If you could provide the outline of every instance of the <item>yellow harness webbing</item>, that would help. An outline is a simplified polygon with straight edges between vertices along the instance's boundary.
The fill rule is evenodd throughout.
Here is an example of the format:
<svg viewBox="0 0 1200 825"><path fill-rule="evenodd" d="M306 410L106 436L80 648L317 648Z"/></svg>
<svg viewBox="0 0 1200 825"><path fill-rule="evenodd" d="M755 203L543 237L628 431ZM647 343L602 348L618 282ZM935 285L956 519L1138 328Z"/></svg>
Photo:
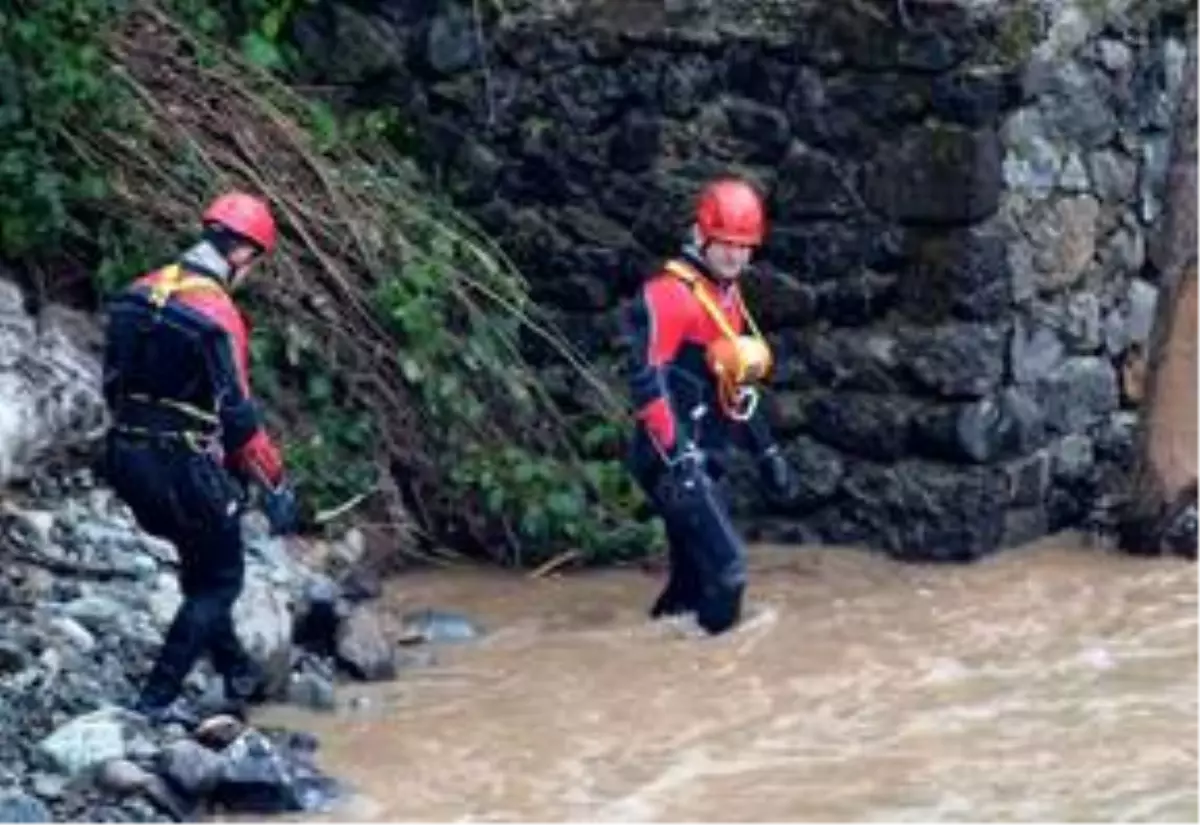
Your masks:
<svg viewBox="0 0 1200 825"><path fill-rule="evenodd" d="M172 296L178 293L200 291L217 292L225 295L225 289L210 278L198 275L184 274L180 265L176 263L170 265L162 270L162 277L151 287L148 299L155 307L160 309L165 306Z"/></svg>
<svg viewBox="0 0 1200 825"><path fill-rule="evenodd" d="M666 270L687 284L706 311L718 325L725 335L732 340L736 340L739 336L734 330L725 312L716 303L707 289L702 286L699 273L691 266L681 260L669 260L665 266ZM743 300L739 289L735 293L739 308L754 337L762 340L763 336Z"/></svg>

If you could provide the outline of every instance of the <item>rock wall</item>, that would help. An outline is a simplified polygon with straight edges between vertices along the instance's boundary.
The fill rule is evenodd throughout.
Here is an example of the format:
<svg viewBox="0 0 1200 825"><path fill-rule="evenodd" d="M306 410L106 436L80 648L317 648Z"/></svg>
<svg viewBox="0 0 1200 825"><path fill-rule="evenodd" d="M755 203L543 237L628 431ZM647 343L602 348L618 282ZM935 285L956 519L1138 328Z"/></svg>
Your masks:
<svg viewBox="0 0 1200 825"><path fill-rule="evenodd" d="M681 239L696 188L711 174L732 170L752 175L769 191L773 231L748 291L783 363L772 400L775 422L804 481L803 501L786 512L771 512L751 496L739 496L738 509L764 537L869 543L910 558L966 559L1091 518L1112 496L1129 453L1135 401L1122 391L1121 368L1147 337L1157 290L1144 264L1147 234L1159 217L1173 104L1184 62L1182 3L1058 0L712 4L701 0L569 3L547 6L398 2L368 4L324 1L299 16L293 31L313 81L334 88L351 105L395 107L409 128L406 140L463 206L496 236L586 353L615 370L620 363L619 304Z"/></svg>
<svg viewBox="0 0 1200 825"><path fill-rule="evenodd" d="M0 450L0 487L12 481L26 481L39 470L39 465L71 448L86 451L91 441L104 430L107 415L101 391L101 368L98 355L102 330L89 316L52 304L36 316L27 313L25 296L16 284L0 275Z"/></svg>

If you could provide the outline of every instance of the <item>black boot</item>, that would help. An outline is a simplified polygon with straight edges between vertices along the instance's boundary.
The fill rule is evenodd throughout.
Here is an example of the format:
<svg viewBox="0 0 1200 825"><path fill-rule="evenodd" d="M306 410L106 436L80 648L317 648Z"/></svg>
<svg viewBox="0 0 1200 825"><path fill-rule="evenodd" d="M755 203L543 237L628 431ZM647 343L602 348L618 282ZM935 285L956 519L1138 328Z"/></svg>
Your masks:
<svg viewBox="0 0 1200 825"><path fill-rule="evenodd" d="M666 586L651 607L649 614L652 619L658 619L664 617L683 615L694 610L688 603L679 589L676 582L672 579Z"/></svg>

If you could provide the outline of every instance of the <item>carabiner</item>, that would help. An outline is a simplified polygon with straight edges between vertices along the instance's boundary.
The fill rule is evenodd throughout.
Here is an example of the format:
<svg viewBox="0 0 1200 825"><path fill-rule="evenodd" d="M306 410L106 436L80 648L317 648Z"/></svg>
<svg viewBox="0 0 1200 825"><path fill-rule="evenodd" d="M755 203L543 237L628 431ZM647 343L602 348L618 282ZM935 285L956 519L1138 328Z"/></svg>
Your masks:
<svg viewBox="0 0 1200 825"><path fill-rule="evenodd" d="M756 387L738 387L733 407L729 412L729 417L740 422L745 422L753 416L759 402L759 393Z"/></svg>

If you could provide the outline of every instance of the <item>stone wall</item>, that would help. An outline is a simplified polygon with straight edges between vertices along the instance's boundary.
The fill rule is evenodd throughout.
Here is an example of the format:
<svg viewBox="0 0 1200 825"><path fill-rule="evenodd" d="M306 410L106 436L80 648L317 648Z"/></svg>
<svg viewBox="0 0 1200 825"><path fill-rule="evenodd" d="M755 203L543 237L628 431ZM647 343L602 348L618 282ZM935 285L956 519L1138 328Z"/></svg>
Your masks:
<svg viewBox="0 0 1200 825"><path fill-rule="evenodd" d="M615 369L619 364L618 306L683 235L694 191L710 174L732 170L751 174L769 191L773 231L748 290L782 362L771 403L776 426L804 480L803 502L788 512L769 512L751 496L739 496L738 509L761 537L869 543L910 558L966 559L1088 519L1103 507L1128 459L1134 401L1122 393L1121 366L1147 336L1157 289L1143 266L1147 235L1160 213L1172 107L1185 55L1177 3L1080 2L802 2L712 4L690 0L571 3L542 8L429 2L320 3L297 20L294 32L314 82L332 86L352 105L398 107L421 159L514 258L586 353Z"/></svg>

